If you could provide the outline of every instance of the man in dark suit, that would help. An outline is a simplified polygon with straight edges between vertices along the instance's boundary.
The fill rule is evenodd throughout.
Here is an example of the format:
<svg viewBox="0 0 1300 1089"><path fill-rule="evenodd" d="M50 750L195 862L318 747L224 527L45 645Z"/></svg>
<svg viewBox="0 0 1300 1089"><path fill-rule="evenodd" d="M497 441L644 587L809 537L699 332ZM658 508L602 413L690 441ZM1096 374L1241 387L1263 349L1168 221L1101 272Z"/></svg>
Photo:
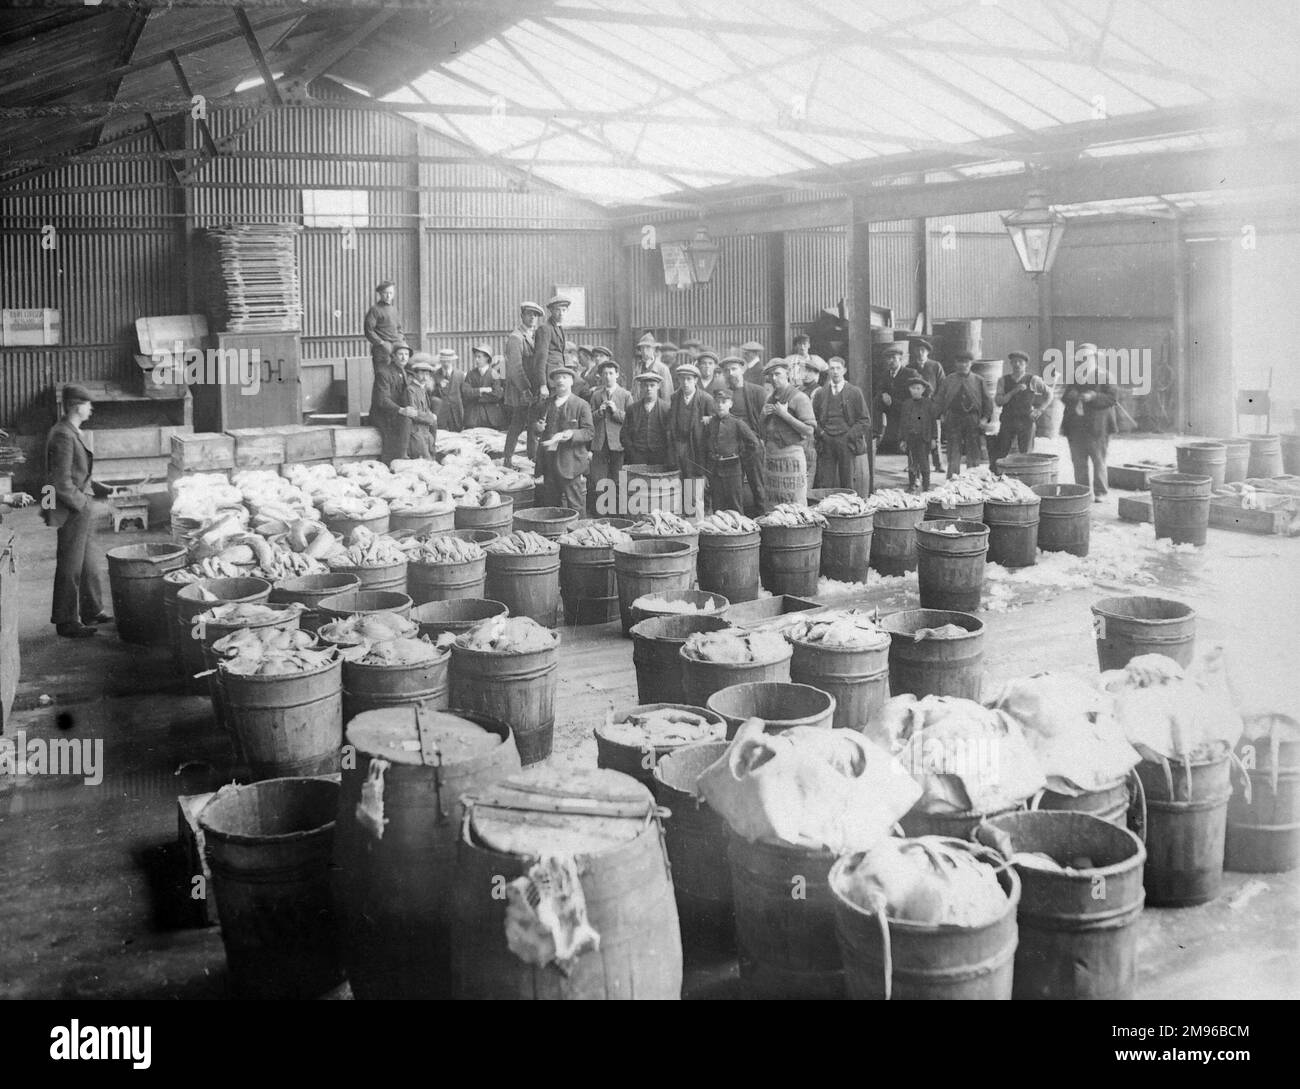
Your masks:
<svg viewBox="0 0 1300 1089"><path fill-rule="evenodd" d="M411 348L403 342L393 346L390 354L386 354L382 346L376 346L370 414L370 423L380 431L382 440L381 459L387 464L396 459L406 458L410 441L411 421L417 411L412 407L407 382L406 364L411 355Z"/></svg>
<svg viewBox="0 0 1300 1089"><path fill-rule="evenodd" d="M619 384L620 369L605 346L597 346L593 349L600 383L593 391L590 400L593 418L593 435L591 477L595 484L589 497L589 513L612 515L619 509L617 489L619 484L624 455L622 430L633 401L632 393ZM602 493L608 498L598 509L597 504Z"/></svg>
<svg viewBox="0 0 1300 1089"><path fill-rule="evenodd" d="M625 447L627 464L666 466L669 457L668 408L660 398L661 378L654 371L645 371L635 376L637 398L628 410L621 437Z"/></svg>
<svg viewBox="0 0 1300 1089"><path fill-rule="evenodd" d="M1096 345L1082 344L1076 350L1072 379L1061 394L1064 411L1060 430L1068 442L1076 484L1089 485L1089 468L1091 463L1094 501L1099 503L1108 490L1106 460L1110 435L1117 430L1114 409L1118 399L1118 389L1097 366Z"/></svg>
<svg viewBox="0 0 1300 1089"><path fill-rule="evenodd" d="M558 295L547 301L547 317L538 328L535 338L533 360L533 374L541 379L540 395L545 399L550 393L547 383L550 373L556 369L568 367L567 351L568 345L566 334L561 323L570 303L568 299Z"/></svg>
<svg viewBox="0 0 1300 1089"><path fill-rule="evenodd" d="M438 351L439 376L438 383L438 395L442 402L442 410L440 414L440 425L444 431L460 432L464 426L464 405L463 398L464 374L459 370L457 353L453 349L445 348Z"/></svg>
<svg viewBox="0 0 1300 1089"><path fill-rule="evenodd" d="M571 368L561 367L550 372L547 383L555 392L547 407L539 445L547 450L545 481L548 500L581 513L586 511L586 477L591 461L590 444L593 437L593 423L591 406L572 391L577 375Z"/></svg>
<svg viewBox="0 0 1300 1089"><path fill-rule="evenodd" d="M505 401L508 419L504 450L503 468L512 468L515 449L520 433L526 434L527 455L531 461L535 454L536 436L531 424L535 418L541 390L545 385L544 378L533 370L533 359L537 324L544 315L542 307L530 300L520 303L519 323L507 336L505 355Z"/></svg>
<svg viewBox="0 0 1300 1089"><path fill-rule="evenodd" d="M465 377L461 390L461 398L464 408L463 425L465 429L480 428L503 429L505 420L502 406L503 392L501 378L493 371L493 355L490 345L480 344L472 349L472 367Z"/></svg>
<svg viewBox="0 0 1300 1089"><path fill-rule="evenodd" d="M745 380L747 366L746 359L738 356L727 356L721 362L721 369L725 377L726 384L733 394L732 414L758 436L762 434L763 407L767 400L766 387ZM766 494L763 479L761 451L742 452L742 466L743 476L753 494L753 509L760 511L765 510Z"/></svg>
<svg viewBox="0 0 1300 1089"><path fill-rule="evenodd" d="M916 370L904 364L905 349L902 343L895 342L883 349L884 370L875 386L876 392L876 433L880 438L877 453L890 453L907 452L902 447L899 434L900 407L909 397L910 380L920 376Z"/></svg>
<svg viewBox="0 0 1300 1089"><path fill-rule="evenodd" d="M871 421L864 396L858 387L845 381L846 361L835 355L829 362L830 383L816 389L812 396L814 415L817 422L816 441L818 471L815 480L817 488L843 487L855 489L854 460L869 448Z"/></svg>
<svg viewBox="0 0 1300 1089"><path fill-rule="evenodd" d="M83 440L81 429L94 410L90 393L80 386L66 386L62 395L66 414L48 433L45 450L47 488L42 499L43 515L47 525L58 528L58 535L51 621L60 637L81 638L96 635L94 624L111 622L112 618L102 610L101 553L93 538L97 510L93 498L105 498L112 490L92 479L94 458Z"/></svg>

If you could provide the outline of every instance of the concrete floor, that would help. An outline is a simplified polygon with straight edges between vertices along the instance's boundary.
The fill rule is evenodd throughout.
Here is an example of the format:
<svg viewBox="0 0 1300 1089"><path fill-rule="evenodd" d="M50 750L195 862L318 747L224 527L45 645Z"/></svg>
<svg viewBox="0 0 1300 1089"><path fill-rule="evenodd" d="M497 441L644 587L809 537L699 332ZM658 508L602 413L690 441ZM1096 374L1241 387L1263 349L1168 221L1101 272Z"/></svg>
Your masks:
<svg viewBox="0 0 1300 1089"><path fill-rule="evenodd" d="M224 956L217 928L198 926L176 832L176 796L215 788L229 775L229 753L205 699L182 695L165 650L127 646L108 630L85 642L58 639L47 622L54 538L31 510L5 516L18 533L22 567L22 674L9 735L21 728L31 737L66 735L104 739L106 773L98 787L70 778L0 776L0 997L191 998L226 996ZM1296 647L1300 645L1300 541L1211 530L1207 548L1191 553L1156 549L1151 527L1118 523L1113 497L1095 510L1098 538L1119 563L1091 565L1088 586L1062 590L1012 579L1001 610L988 612L986 692L1006 679L1051 668L1096 675L1088 604L1110 592L1142 592L1131 578L1136 567L1199 610L1199 644L1225 643L1236 690L1244 709L1297 711ZM1229 875L1218 900L1195 909L1148 909L1140 920L1139 998L1295 998L1300 992L1300 875ZM610 704L636 703L630 644L613 627L564 631L554 762L591 766L596 758L590 730ZM714 961L688 973L692 993L725 995L733 991L734 968ZM915 601L915 580L858 590L855 598L891 610ZM1172 460L1171 441L1128 438L1117 442L1112 462L1144 456ZM128 533L105 546L162 536ZM885 471L898 470L897 459L883 459Z"/></svg>

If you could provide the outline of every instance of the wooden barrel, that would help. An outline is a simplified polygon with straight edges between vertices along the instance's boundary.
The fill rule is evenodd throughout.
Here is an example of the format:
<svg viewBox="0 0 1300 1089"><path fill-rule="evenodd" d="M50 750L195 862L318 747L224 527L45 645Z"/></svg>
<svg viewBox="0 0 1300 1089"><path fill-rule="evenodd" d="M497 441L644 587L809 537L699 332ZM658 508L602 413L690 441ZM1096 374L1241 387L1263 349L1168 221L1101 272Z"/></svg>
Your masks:
<svg viewBox="0 0 1300 1089"><path fill-rule="evenodd" d="M750 843L732 833L728 842L741 988L746 999L836 999L845 997L843 965L835 934L835 912L827 878L836 855L827 850L813 850L760 840Z"/></svg>
<svg viewBox="0 0 1300 1089"><path fill-rule="evenodd" d="M694 575L698 546L676 538L652 537L614 546L614 559L618 588L620 616L624 636L628 635L632 626L632 603L641 596L669 591L689 589Z"/></svg>
<svg viewBox="0 0 1300 1089"><path fill-rule="evenodd" d="M720 615L731 603L722 595L701 590L669 590L637 598L632 605L632 621L634 627L645 620L663 616L685 613L700 615Z"/></svg>
<svg viewBox="0 0 1300 1089"><path fill-rule="evenodd" d="M164 602L164 574L185 566L187 554L184 547L166 543L148 543L122 546L107 551L107 562L116 631L123 642L144 645L159 645L167 643L169 638Z"/></svg>
<svg viewBox="0 0 1300 1089"><path fill-rule="evenodd" d="M664 820L665 842L671 869L683 944L687 950L732 950L735 942L731 876L727 856L729 832L725 820L699 796L697 781L700 774L724 755L728 743L719 741L685 745L663 756L655 766L650 784L656 802L670 813Z"/></svg>
<svg viewBox="0 0 1300 1089"><path fill-rule="evenodd" d="M179 615L178 597L181 590L191 583L187 573L182 570L175 570L163 576L162 601L164 619L171 659L176 672L184 675L181 654L183 642L189 635L188 626L182 631Z"/></svg>
<svg viewBox="0 0 1300 1089"><path fill-rule="evenodd" d="M685 702L697 706L709 706L709 699L715 693L735 685L768 682L790 683L789 667L792 650L786 643L783 653L769 661L740 663L712 662L697 660L689 656L684 645L679 649L679 657L682 663L683 695Z"/></svg>
<svg viewBox="0 0 1300 1089"><path fill-rule="evenodd" d="M870 566L883 576L890 577L901 576L917 568L917 557L915 527L927 516L924 508L892 510L879 509L874 512L870 559Z"/></svg>
<svg viewBox="0 0 1300 1089"><path fill-rule="evenodd" d="M217 670L231 730L254 779L330 774L337 770L343 730L341 662L337 656L311 670L290 674L268 675L242 675L228 672L223 665Z"/></svg>
<svg viewBox="0 0 1300 1089"><path fill-rule="evenodd" d="M1175 544L1204 545L1206 541L1212 492L1212 482L1209 476L1196 476L1180 473L1153 473L1147 478L1151 495L1154 530L1156 539L1168 538Z"/></svg>
<svg viewBox="0 0 1300 1089"><path fill-rule="evenodd" d="M266 603L266 607L274 609L278 615L269 616L261 620L216 620L211 609L198 615L192 636L200 641L205 669L211 672L206 679L218 726L228 727L229 715L224 702L224 694L217 668L221 657L212 648L217 641L238 630L297 630L300 626L301 608L293 604L276 606Z"/></svg>
<svg viewBox="0 0 1300 1089"><path fill-rule="evenodd" d="M936 1000L1010 1000L1013 992L1014 957L1017 946L1017 909L1021 894L1020 881L1014 869L999 868L996 877L1007 897L1006 909L999 917L982 926L928 925L886 916L889 945L887 953L876 913L857 905L844 894L845 885L864 856L860 853L841 857L832 869L828 880L834 903L836 929L848 996L855 999ZM978 849L991 866L1001 862L994 852Z"/></svg>
<svg viewBox="0 0 1300 1089"><path fill-rule="evenodd" d="M413 608L410 615L419 625L419 635L435 640L440 634L449 633L459 634L489 618L508 615L508 609L504 603L481 599L457 599L452 601L432 602Z"/></svg>
<svg viewBox="0 0 1300 1089"><path fill-rule="evenodd" d="M1279 438L1284 473L1288 475L1300 475L1300 434L1281 434Z"/></svg>
<svg viewBox="0 0 1300 1089"><path fill-rule="evenodd" d="M422 509L418 508L390 513L388 532L394 536L404 532L414 536L435 536L455 530L455 510L446 508L445 504L438 507Z"/></svg>
<svg viewBox="0 0 1300 1089"><path fill-rule="evenodd" d="M211 874L232 988L237 997L247 999L312 999L323 995L343 981L343 969L335 943L335 919L329 877L339 790L337 783L317 778L281 778L257 783L225 786L201 809L198 819L205 854Z"/></svg>
<svg viewBox="0 0 1300 1089"><path fill-rule="evenodd" d="M1234 437L1217 439L1225 448L1225 456L1224 483L1240 482L1247 480L1250 452L1250 439Z"/></svg>
<svg viewBox="0 0 1300 1089"><path fill-rule="evenodd" d="M986 501L984 505L984 522L989 528L987 561L1009 568L1027 567L1036 564L1040 518L1040 500L1036 497L1031 501L1010 502Z"/></svg>
<svg viewBox="0 0 1300 1089"><path fill-rule="evenodd" d="M1059 459L1057 454L1041 453L1018 453L1006 455L999 460L999 468L1002 475L1018 479L1028 486L1053 485L1058 481Z"/></svg>
<svg viewBox="0 0 1300 1089"><path fill-rule="evenodd" d="M791 680L797 684L812 686L833 696L835 701L833 727L864 732L867 724L890 697L889 682L889 657L890 639L886 636L874 647L847 647L790 639L793 650L790 666Z"/></svg>
<svg viewBox="0 0 1300 1089"><path fill-rule="evenodd" d="M512 512L530 508L534 505L535 493L535 487L531 482L515 488L498 487L494 489L501 497L509 499L512 503Z"/></svg>
<svg viewBox="0 0 1300 1089"><path fill-rule="evenodd" d="M826 578L849 583L866 582L872 547L874 517L871 511L855 515L825 515L828 523L822 534L820 561L820 574Z"/></svg>
<svg viewBox="0 0 1300 1089"><path fill-rule="evenodd" d="M1142 876L1147 852L1138 838L1125 828L1084 813L1042 811L1013 813L991 819L976 830L976 840L1008 857L1015 853L1041 853L1068 867L1076 860L1087 860L1088 866L1058 873L1035 866L1016 865L1022 891L1016 913L1020 941L1016 948L1012 998L1030 1000L1125 1000L1133 998L1138 960L1137 920L1145 903Z"/></svg>
<svg viewBox="0 0 1300 1089"><path fill-rule="evenodd" d="M982 522L945 519L920 522L916 528L917 544L919 597L922 609L970 611L980 607L990 529ZM956 533L943 532L948 527L956 528Z"/></svg>
<svg viewBox="0 0 1300 1089"><path fill-rule="evenodd" d="M450 679L451 705L504 721L513 729L521 761L525 767L546 759L552 751L560 638L556 631L551 648L518 652L474 650L462 645L460 640L452 645Z"/></svg>
<svg viewBox="0 0 1300 1089"><path fill-rule="evenodd" d="M319 603L327 597L358 590L360 586L360 579L354 575L343 573L332 573L303 576L274 584L269 598L270 602L278 604L298 603L304 606L299 625L301 629L313 633L327 620L319 610Z"/></svg>
<svg viewBox="0 0 1300 1089"><path fill-rule="evenodd" d="M585 546L560 543L560 590L565 622L574 625L608 624L619 619L617 583L612 545Z"/></svg>
<svg viewBox="0 0 1300 1089"><path fill-rule="evenodd" d="M734 685L715 692L708 699L706 707L726 720L728 739L733 738L744 721L756 717L763 720L765 732L776 733L795 727L832 728L837 704L833 695L809 685L786 682L748 682Z"/></svg>
<svg viewBox="0 0 1300 1089"><path fill-rule="evenodd" d="M1190 763L1190 771L1180 763L1172 763L1168 780L1163 765L1143 759L1136 768L1146 796L1147 825L1144 882L1148 904L1175 907L1193 906L1215 899L1220 893L1224 863L1227 811L1230 793L1228 753L1215 758Z"/></svg>
<svg viewBox="0 0 1300 1089"><path fill-rule="evenodd" d="M615 771L535 768L493 784L468 803L460 841L452 910L452 972L454 997L461 999L678 999L681 991L682 961L678 917L663 839L649 790ZM599 936L598 947L578 954L567 975L553 964L528 964L508 947L506 932L507 902L502 897L502 883L525 877L539 856L553 853L557 841L575 862L589 924ZM553 812L557 802L569 799L595 802L594 811L628 815L591 816Z"/></svg>
<svg viewBox="0 0 1300 1089"><path fill-rule="evenodd" d="M513 501L499 492L502 496L500 502L488 507L460 505L455 508L454 520L456 529L471 529L488 530L501 535L512 533Z"/></svg>
<svg viewBox="0 0 1300 1089"><path fill-rule="evenodd" d="M643 704L684 702L683 664L680 649L690 634L720 630L731 626L727 620L719 616L696 614L672 614L641 621L630 630L633 646L633 662L636 675L639 701Z"/></svg>
<svg viewBox="0 0 1300 1089"><path fill-rule="evenodd" d="M1043 811L1061 811L1083 813L1103 820L1122 828L1127 827L1127 814L1130 806L1129 779L1125 776L1092 791L1085 791L1077 795L1070 795L1049 790L1042 790L1033 807Z"/></svg>
<svg viewBox="0 0 1300 1089"><path fill-rule="evenodd" d="M982 355L982 318L971 320L952 320L935 324L934 329L938 342L939 356L945 364L951 364L958 353L968 352L978 360Z"/></svg>
<svg viewBox="0 0 1300 1089"><path fill-rule="evenodd" d="M443 535L453 537L457 539L477 544L481 546L502 535L492 530L474 529L454 529Z"/></svg>
<svg viewBox="0 0 1300 1089"><path fill-rule="evenodd" d="M597 752L597 767L621 772L650 787L654 769L659 761L667 755L695 742L664 745L651 745L643 741L635 745L611 732L607 724L603 723L593 729ZM677 703L649 703L612 711L612 722L616 724L628 721L629 716L668 710L685 711L705 719L716 726L713 738L700 738L701 742L721 738L725 735L725 721L717 713L704 708Z"/></svg>
<svg viewBox="0 0 1300 1089"><path fill-rule="evenodd" d="M1247 472L1248 478L1268 478L1282 476L1284 469L1279 435L1271 434L1251 434L1242 437L1250 442L1250 449Z"/></svg>
<svg viewBox="0 0 1300 1089"><path fill-rule="evenodd" d="M623 466L621 478L619 514L641 520L656 510L681 515L684 509L682 480L679 472L664 465L635 464Z"/></svg>
<svg viewBox="0 0 1300 1089"><path fill-rule="evenodd" d="M532 507L523 511L513 512L512 527L515 532L527 531L536 533L550 540L556 540L571 528L573 524L579 520L580 513L570 508L560 507Z"/></svg>
<svg viewBox="0 0 1300 1089"><path fill-rule="evenodd" d="M699 589L720 594L733 603L752 601L758 598L761 586L760 571L760 532L755 531L741 534L700 534L698 540L697 576Z"/></svg>
<svg viewBox="0 0 1300 1089"><path fill-rule="evenodd" d="M1040 500L1038 535L1038 548L1043 551L1059 551L1083 557L1088 555L1090 544L1091 513L1093 502L1091 489L1086 485L1053 483L1033 486L1033 490Z"/></svg>
<svg viewBox="0 0 1300 1089"><path fill-rule="evenodd" d="M760 576L763 587L772 593L805 596L815 595L820 571L823 528L819 525L777 526L762 525L760 540Z"/></svg>
<svg viewBox="0 0 1300 1089"><path fill-rule="evenodd" d="M359 999L450 998L451 890L455 881L456 850L463 814L461 798L520 771L520 760L508 724L471 712L422 710L410 705L366 712L349 721L345 739L357 757L343 766L334 852L334 886L342 920L341 945L353 994ZM369 809L370 824L359 823L357 806Z"/></svg>
<svg viewBox="0 0 1300 1089"><path fill-rule="evenodd" d="M443 650L432 660L420 663L387 665L369 664L362 661L344 661L342 671L344 723L350 723L356 716L365 712L401 706L424 705L436 711L448 707L450 651Z"/></svg>
<svg viewBox="0 0 1300 1089"><path fill-rule="evenodd" d="M486 556L481 554L478 558L458 563L412 561L408 563L406 578L406 590L415 606L432 601L452 600L466 598L483 599L486 577Z"/></svg>
<svg viewBox="0 0 1300 1089"><path fill-rule="evenodd" d="M1222 486L1225 482L1227 447L1218 441L1194 441L1176 444L1175 448L1178 473L1201 477L1210 477L1213 487Z"/></svg>
<svg viewBox="0 0 1300 1089"><path fill-rule="evenodd" d="M321 616L321 625L356 615L391 612L403 617L410 617L413 602L405 592L360 589L336 594L321 599L318 603L318 610Z"/></svg>
<svg viewBox="0 0 1300 1089"><path fill-rule="evenodd" d="M1104 671L1124 668L1132 658L1147 654L1161 654L1172 659L1185 668L1190 666L1194 653L1197 613L1188 605L1169 599L1145 596L1122 596L1101 599L1091 606L1100 669Z"/></svg>
<svg viewBox="0 0 1300 1089"><path fill-rule="evenodd" d="M995 817L1018 811L1022 808L1022 801L994 811L969 810L954 812L929 812L921 808L920 802L899 820L904 835L908 837L937 836L961 840L970 840L976 828L982 823Z"/></svg>
<svg viewBox="0 0 1300 1089"><path fill-rule="evenodd" d="M1247 755L1253 756L1246 773L1249 784L1249 802L1243 789L1234 789L1227 816L1225 867L1237 872L1274 873L1287 872L1300 866L1300 741L1280 739L1275 753L1267 738L1251 742L1242 742L1237 748L1244 761Z"/></svg>
<svg viewBox="0 0 1300 1089"><path fill-rule="evenodd" d="M559 624L560 596L560 556L558 546L554 552L524 555L488 552L486 559L486 578L482 595L488 599L502 602L508 607L511 616L528 617L545 626L553 628Z"/></svg>
<svg viewBox="0 0 1300 1089"><path fill-rule="evenodd" d="M206 669L202 639L196 636L195 622L199 615L219 604L238 603L260 603L268 600L272 583L260 578L245 577L241 578L205 579L181 587L176 596L176 626L174 634L179 646L182 673L188 690L197 694L208 692L207 680L194 680L194 675Z"/></svg>
<svg viewBox="0 0 1300 1089"><path fill-rule="evenodd" d="M376 535L382 535L389 532L390 524L390 515L386 507L384 513L370 518L327 517L323 520L327 530L337 538L347 543L352 532L358 528L363 528Z"/></svg>
<svg viewBox="0 0 1300 1089"><path fill-rule="evenodd" d="M940 499L930 498L927 502L925 510L925 520L930 521L936 520L947 521L960 520L974 522L982 522L984 518L984 501L957 503L951 506L945 506Z"/></svg>
<svg viewBox="0 0 1300 1089"><path fill-rule="evenodd" d="M898 612L883 618L880 625L890 633L890 691L894 696L910 692L919 698L929 694L979 700L982 687L985 624L978 617L962 612L921 609ZM967 635L950 639L915 639L916 633L922 629L942 627L949 624L966 629Z"/></svg>

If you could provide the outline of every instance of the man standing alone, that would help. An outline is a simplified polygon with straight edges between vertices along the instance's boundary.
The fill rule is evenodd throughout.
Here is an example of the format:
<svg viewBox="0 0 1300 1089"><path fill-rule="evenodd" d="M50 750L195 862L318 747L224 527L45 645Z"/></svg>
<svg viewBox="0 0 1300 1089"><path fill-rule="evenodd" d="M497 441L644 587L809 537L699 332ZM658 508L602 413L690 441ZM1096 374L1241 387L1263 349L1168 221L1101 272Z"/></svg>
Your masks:
<svg viewBox="0 0 1300 1089"><path fill-rule="evenodd" d="M105 498L112 490L92 479L94 459L82 437L82 426L94 411L90 393L80 386L65 386L63 393L65 416L49 431L45 448L46 476L54 503L43 503L46 524L58 529L58 536L51 619L59 636L82 639L97 634L93 624L110 622L112 618L102 611L101 553L94 540L95 498Z"/></svg>
<svg viewBox="0 0 1300 1089"><path fill-rule="evenodd" d="M1096 345L1082 344L1077 349L1072 380L1061 394L1064 411L1061 429L1068 442L1076 484L1089 485L1089 469L1091 464L1094 502L1099 503L1108 490L1106 461L1109 437L1116 429L1114 408L1118 400L1117 387L1097 368Z"/></svg>
<svg viewBox="0 0 1300 1089"><path fill-rule="evenodd" d="M817 422L818 471L815 485L820 488L855 488L853 459L867 452L871 422L864 396L859 388L845 380L846 362L836 355L829 362L830 384L815 390L812 397L813 412Z"/></svg>
<svg viewBox="0 0 1300 1089"><path fill-rule="evenodd" d="M936 408L942 419L943 434L947 445L947 477L951 479L958 474L963 456L969 469L981 463L981 423L991 419L993 405L982 379L972 373L973 353L960 351L954 358L955 370L945 376L935 396Z"/></svg>
<svg viewBox="0 0 1300 1089"><path fill-rule="evenodd" d="M1052 392L1039 377L1028 373L1028 354L1014 350L1007 357L1012 373L1001 377L998 381L994 401L1001 409L999 432L992 441L990 452L990 469L995 473L1000 472L998 462L1010 452L1012 441L1016 442L1020 454L1032 453L1037 420L1053 399Z"/></svg>
<svg viewBox="0 0 1300 1089"><path fill-rule="evenodd" d="M378 364L380 357L377 349L384 348L391 352L393 346L399 343L405 343L401 317L395 306L395 286L392 281L385 280L376 286L377 301L368 309L364 319L364 335L371 346L372 362Z"/></svg>
<svg viewBox="0 0 1300 1089"><path fill-rule="evenodd" d="M572 392L576 373L567 366L551 371L547 379L554 390L554 396L547 406L540 445L547 450L545 475L547 498L582 515L586 510L586 475L592 459L589 448L593 435L593 419L590 405Z"/></svg>
<svg viewBox="0 0 1300 1089"><path fill-rule="evenodd" d="M511 468L519 434L525 433L527 457L534 461L536 437L531 424L536 412L535 406L544 394L545 381L532 369L537 325L544 315L542 307L535 302L525 301L520 304L519 321L507 337L505 356L505 401L508 418L504 449L503 468Z"/></svg>
<svg viewBox="0 0 1300 1089"><path fill-rule="evenodd" d="M633 401L632 393L620 386L618 365L604 346L596 346L593 351L597 361L598 383L590 399L593 418L593 437L591 475L595 485L589 498L589 513L600 515L614 515L620 509L618 491L624 455L622 430ZM604 504L598 505L602 495L606 497Z"/></svg>
<svg viewBox="0 0 1300 1089"><path fill-rule="evenodd" d="M388 465L395 459L406 458L411 434L412 420L416 415L409 392L406 365L412 350L403 342L394 346L390 357L387 347L376 350L370 412L371 425L380 430L382 442L381 459Z"/></svg>

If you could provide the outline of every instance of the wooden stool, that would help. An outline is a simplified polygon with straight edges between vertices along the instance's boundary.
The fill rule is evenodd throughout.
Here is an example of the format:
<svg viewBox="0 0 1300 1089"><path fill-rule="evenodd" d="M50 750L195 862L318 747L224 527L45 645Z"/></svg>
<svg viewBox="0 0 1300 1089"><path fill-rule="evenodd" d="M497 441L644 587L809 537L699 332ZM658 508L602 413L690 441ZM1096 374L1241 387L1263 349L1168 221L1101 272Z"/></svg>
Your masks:
<svg viewBox="0 0 1300 1089"><path fill-rule="evenodd" d="M110 506L114 532L119 533L123 524L129 521L138 521L142 529L147 530L149 518L149 503L147 498L130 497L110 500Z"/></svg>

